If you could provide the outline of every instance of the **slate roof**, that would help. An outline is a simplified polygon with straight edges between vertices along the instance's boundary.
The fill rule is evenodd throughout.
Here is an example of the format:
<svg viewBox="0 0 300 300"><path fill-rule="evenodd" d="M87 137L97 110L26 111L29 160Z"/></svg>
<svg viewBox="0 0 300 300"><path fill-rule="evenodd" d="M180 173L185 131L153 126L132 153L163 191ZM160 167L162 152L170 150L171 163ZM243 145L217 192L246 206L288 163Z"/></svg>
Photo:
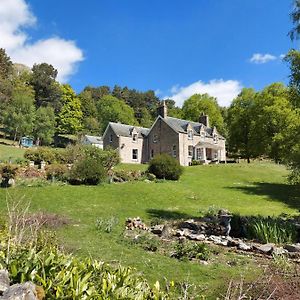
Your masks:
<svg viewBox="0 0 300 300"><path fill-rule="evenodd" d="M109 124L116 135L128 137L131 137L132 130L135 128L137 130L138 136L138 137L142 137L147 136L150 130L150 129L147 128L130 125L125 125L125 124L109 122Z"/></svg>
<svg viewBox="0 0 300 300"><path fill-rule="evenodd" d="M102 137L98 136L95 136L85 135L86 140L93 144L102 144L103 142Z"/></svg>
<svg viewBox="0 0 300 300"><path fill-rule="evenodd" d="M171 117L165 117L167 118L163 118L163 119L171 128L177 132L182 133L187 133L187 130L189 123L193 130L193 134L198 135L200 135L200 129L203 128L206 133L210 136L212 136L213 129L205 126L204 124L187 120L179 119ZM219 133L218 135L219 137L224 139Z"/></svg>

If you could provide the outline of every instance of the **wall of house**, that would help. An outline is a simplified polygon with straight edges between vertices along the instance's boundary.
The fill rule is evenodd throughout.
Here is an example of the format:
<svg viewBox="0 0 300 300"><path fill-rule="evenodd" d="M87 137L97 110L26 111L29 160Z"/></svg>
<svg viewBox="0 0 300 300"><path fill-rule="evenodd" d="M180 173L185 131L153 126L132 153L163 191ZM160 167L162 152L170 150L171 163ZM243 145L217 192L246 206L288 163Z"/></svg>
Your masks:
<svg viewBox="0 0 300 300"><path fill-rule="evenodd" d="M119 152L120 154L121 162L126 163L142 163L143 161L143 146L144 142L143 138L139 138L135 141L133 141L132 137L125 137L121 136L119 137L120 145ZM135 161L132 157L133 149L137 149L138 151L138 157Z"/></svg>
<svg viewBox="0 0 300 300"><path fill-rule="evenodd" d="M114 132L111 128L112 127L108 127L108 128L104 136L103 137L103 148L105 149L109 147L115 149L119 148L119 138ZM110 142L110 137L112 134L112 142Z"/></svg>
<svg viewBox="0 0 300 300"><path fill-rule="evenodd" d="M179 161L179 140L178 133L176 132L166 124L163 120L159 118L152 128L147 137L148 148L148 152L146 157L148 161L151 159L151 155L153 150L153 156L158 155L156 154L166 153L172 156L173 156L173 146L176 146L176 157ZM155 134L158 137L156 142L154 142L154 138Z"/></svg>
<svg viewBox="0 0 300 300"><path fill-rule="evenodd" d="M218 143L221 147L222 145L223 150L220 150L220 160L222 161L226 161L226 151L225 144L225 140L221 139L223 140L219 140Z"/></svg>
<svg viewBox="0 0 300 300"><path fill-rule="evenodd" d="M191 146L195 147L200 141L200 136L195 135L194 134L193 139L188 139L188 135L184 133L180 133L179 136L180 152L180 156L179 161L181 165L186 166L190 165L191 161L192 161L193 157L189 156L188 149L189 146Z"/></svg>

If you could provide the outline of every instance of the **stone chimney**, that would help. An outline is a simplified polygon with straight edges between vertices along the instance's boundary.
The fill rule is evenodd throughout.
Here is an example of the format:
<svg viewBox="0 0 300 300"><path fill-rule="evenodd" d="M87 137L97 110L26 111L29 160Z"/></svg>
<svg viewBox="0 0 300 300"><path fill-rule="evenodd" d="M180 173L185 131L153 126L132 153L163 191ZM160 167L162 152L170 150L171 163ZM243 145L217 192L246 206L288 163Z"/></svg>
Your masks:
<svg viewBox="0 0 300 300"><path fill-rule="evenodd" d="M166 101L163 101L161 107L160 105L157 109L157 115L163 117L161 118L166 118L167 116L167 106L165 102Z"/></svg>
<svg viewBox="0 0 300 300"><path fill-rule="evenodd" d="M203 111L202 113L199 117L199 123L201 123L205 125L207 127L209 127L209 116L204 114Z"/></svg>

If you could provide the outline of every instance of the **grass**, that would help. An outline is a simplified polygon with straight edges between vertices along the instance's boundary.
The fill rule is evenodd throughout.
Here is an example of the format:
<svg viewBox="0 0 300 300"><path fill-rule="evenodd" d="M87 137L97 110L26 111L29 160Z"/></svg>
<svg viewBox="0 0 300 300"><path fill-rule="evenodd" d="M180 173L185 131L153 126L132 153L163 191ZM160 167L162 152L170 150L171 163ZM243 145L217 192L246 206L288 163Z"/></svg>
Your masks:
<svg viewBox="0 0 300 300"><path fill-rule="evenodd" d="M58 236L67 249L81 256L90 256L112 263L119 263L136 267L140 271L152 282L159 280L189 281L202 287L208 287L207 293L211 294L225 288L224 282L233 277L238 277L242 274L249 274L253 276L256 272L249 272L252 260L243 256L221 253L215 257L214 262L206 266L186 261L180 261L157 253L147 252L139 247L130 245L124 241L123 236L124 224L127 217L141 217L148 225L153 218L169 220L199 216L200 212L212 206L221 207L242 215L251 215L276 216L282 213L297 214L300 207L299 196L290 185L285 184L286 169L281 166L269 163L255 163L250 165L244 164L197 166L185 168L185 172L179 182L163 182L157 183L139 182L105 185L95 187L87 186L48 186L41 188L32 187L28 188L21 187L8 190L16 197L24 195L31 200L32 210L37 210L64 215L72 220L71 224L58 230ZM96 219L108 219L113 217L118 219L110 233L103 232L99 233L96 227ZM146 169L145 165L122 165L117 168L136 169ZM5 190L0 190L0 209L5 207Z"/></svg>
<svg viewBox="0 0 300 300"><path fill-rule="evenodd" d="M0 161L4 161L2 162L8 161L10 160L14 162L17 159L22 159L26 149L22 149L17 146L12 146L12 141L4 139L0 139Z"/></svg>

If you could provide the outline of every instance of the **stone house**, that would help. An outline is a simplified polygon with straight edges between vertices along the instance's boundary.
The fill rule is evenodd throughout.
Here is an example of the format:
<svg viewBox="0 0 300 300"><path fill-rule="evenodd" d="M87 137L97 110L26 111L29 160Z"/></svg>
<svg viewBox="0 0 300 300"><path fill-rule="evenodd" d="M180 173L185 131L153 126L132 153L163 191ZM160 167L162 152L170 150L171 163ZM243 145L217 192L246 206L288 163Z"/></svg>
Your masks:
<svg viewBox="0 0 300 300"><path fill-rule="evenodd" d="M194 159L204 164L226 162L225 138L218 133L216 128L210 128L209 123L209 117L202 114L199 118L199 122L194 122L175 118L167 116L167 108L164 102L158 109L158 116L151 128L145 128L117 123L109 123L103 135L103 142L104 148L111 147L118 150L123 163L145 163L150 161L156 154L167 153L174 157L184 166L189 166Z"/></svg>

